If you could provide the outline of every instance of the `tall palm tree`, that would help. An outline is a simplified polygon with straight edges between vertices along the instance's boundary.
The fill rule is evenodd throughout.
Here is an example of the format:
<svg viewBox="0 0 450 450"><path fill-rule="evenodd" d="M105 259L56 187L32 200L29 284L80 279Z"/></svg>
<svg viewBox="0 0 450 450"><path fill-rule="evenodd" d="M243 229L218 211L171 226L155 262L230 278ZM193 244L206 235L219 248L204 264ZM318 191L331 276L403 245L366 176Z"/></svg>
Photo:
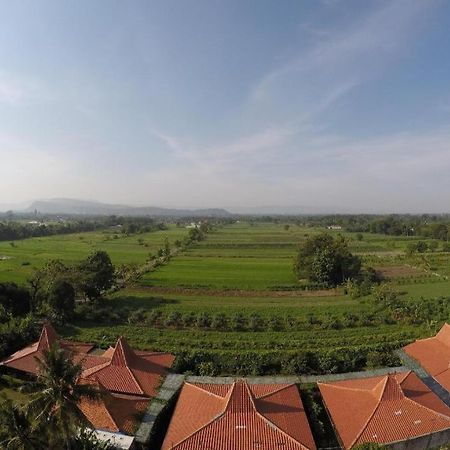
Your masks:
<svg viewBox="0 0 450 450"><path fill-rule="evenodd" d="M42 435L40 430L36 428L30 418L23 409L18 406L13 404L10 400L0 401L0 448L8 450L34 450L45 447L45 443L42 439Z"/></svg>
<svg viewBox="0 0 450 450"><path fill-rule="evenodd" d="M39 373L36 384L37 391L32 394L29 406L34 415L36 425L45 424L45 428L48 432L49 448L70 449L74 438L78 435L80 429L88 425L87 420L78 407L80 400L86 397L93 399L99 398L99 391L90 385L78 384L82 365L73 363L69 353L56 345L48 350L44 350L42 359L36 359L39 366Z"/></svg>

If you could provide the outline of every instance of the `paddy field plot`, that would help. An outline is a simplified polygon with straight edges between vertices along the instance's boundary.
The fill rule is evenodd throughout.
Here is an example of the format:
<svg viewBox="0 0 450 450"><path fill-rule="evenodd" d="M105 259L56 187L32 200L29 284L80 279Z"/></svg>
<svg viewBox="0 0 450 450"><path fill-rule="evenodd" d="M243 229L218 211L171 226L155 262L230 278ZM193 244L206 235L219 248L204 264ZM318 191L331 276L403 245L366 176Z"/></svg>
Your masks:
<svg viewBox="0 0 450 450"><path fill-rule="evenodd" d="M100 231L32 238L11 242L0 242L0 282L11 282L24 283L32 274L34 269L43 266L48 260L59 259L66 263L74 263L86 257L95 250L104 250L108 252L114 264L144 264L150 253L154 253L162 246L166 237L172 242L187 235L187 230L173 225L167 230L156 231L128 236L110 231Z"/></svg>

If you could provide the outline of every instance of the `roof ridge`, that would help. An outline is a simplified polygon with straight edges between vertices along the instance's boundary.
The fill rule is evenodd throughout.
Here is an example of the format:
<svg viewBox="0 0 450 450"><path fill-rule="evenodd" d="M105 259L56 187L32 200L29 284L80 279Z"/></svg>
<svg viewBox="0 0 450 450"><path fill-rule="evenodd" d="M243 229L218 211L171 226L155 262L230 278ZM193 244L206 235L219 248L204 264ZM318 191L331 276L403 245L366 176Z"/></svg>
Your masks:
<svg viewBox="0 0 450 450"><path fill-rule="evenodd" d="M135 361L135 359L139 357L129 345L126 339L122 336L120 336L117 341L115 346L114 351L111 357L111 365L120 365L131 366Z"/></svg>
<svg viewBox="0 0 450 450"><path fill-rule="evenodd" d="M380 406L383 402L383 396L385 392L388 383L390 379L394 379L397 383L400 389L402 394L401 401L412 403L430 412L443 418L446 418L450 420L450 416L447 416L423 405L408 397L404 393L400 383L395 379L395 374L388 374L385 378L383 388L378 402L373 412L369 417L361 431L351 443L350 448L354 446L357 441L361 436L367 428L370 422L373 418ZM404 378L403 382L409 374L410 375L412 371L409 371L408 375ZM375 389L378 385L373 388Z"/></svg>
<svg viewBox="0 0 450 450"><path fill-rule="evenodd" d="M264 421L268 422L268 424L291 440L294 444L298 445L302 448L308 450L310 450L307 446L300 442L288 433L282 429L275 423L273 422L261 413L255 406L255 411L258 416ZM288 387L291 387L296 385L294 384L289 385L291 386L286 386L283 388L276 391L277 392L278 392Z"/></svg>
<svg viewBox="0 0 450 450"><path fill-rule="evenodd" d="M343 386L337 384L333 384L336 382L317 382L318 385L329 386L330 386L334 389L348 390L364 392L370 392L373 388L372 389L368 388L359 388ZM384 380L380 380L374 387L375 388L379 383Z"/></svg>
<svg viewBox="0 0 450 450"><path fill-rule="evenodd" d="M230 387L226 397L222 398L222 400L225 400L228 395L227 403L225 406L224 410L219 414L215 416L209 421L201 427L194 431L183 439L170 448L172 449L170 450L176 450L181 444L185 442L196 434L200 432L212 424L217 420L223 416L225 415L227 407L231 397L232 391L233 391L236 384L236 382L234 382ZM188 385L193 386L195 385L192 383L187 382ZM208 391L204 391L205 393Z"/></svg>
<svg viewBox="0 0 450 450"><path fill-rule="evenodd" d="M403 391L402 383L414 372L412 370L408 370L403 372L398 372L395 374L396 378L398 374L400 376L404 375L400 382L399 380L398 382Z"/></svg>
<svg viewBox="0 0 450 450"><path fill-rule="evenodd" d="M440 330L436 333L435 338L440 342L447 347L449 347L450 341L450 325L446 322L444 322L444 323Z"/></svg>
<svg viewBox="0 0 450 450"><path fill-rule="evenodd" d="M234 381L230 389L225 397L226 401L226 404L223 413L224 414L226 413L229 407L237 382L235 381ZM217 416L220 417L220 416L221 415Z"/></svg>
<svg viewBox="0 0 450 450"><path fill-rule="evenodd" d="M257 410L256 409L256 414L263 420L267 422L275 429L280 433L284 435L289 439L295 444L305 449L310 450L307 446L297 440L292 436L288 433L280 428L280 427L270 420Z"/></svg>
<svg viewBox="0 0 450 450"><path fill-rule="evenodd" d="M38 346L37 348L38 350L42 350L44 348L49 349L58 339L59 341L59 337L54 329L51 324L46 322L43 325L38 342ZM43 346L40 344L44 344Z"/></svg>
<svg viewBox="0 0 450 450"><path fill-rule="evenodd" d="M129 372L132 378L140 391L141 395L144 395L145 393L142 387L138 381L130 367L126 366L125 366L126 368Z"/></svg>
<svg viewBox="0 0 450 450"><path fill-rule="evenodd" d="M203 391L208 394L212 395L218 398L218 399L225 400L226 398L226 396L224 397L202 388L202 387L198 385L203 383L195 384L197 383L188 382L185 382L185 384L196 388ZM208 385L208 383L204 383L206 385ZM224 385L226 385L225 383ZM231 388L231 385L230 386ZM227 393L228 395L228 392Z"/></svg>
<svg viewBox="0 0 450 450"><path fill-rule="evenodd" d="M84 370L81 375L83 377L87 377L91 376L95 374L99 371L110 365L110 360L108 360L108 361Z"/></svg>
<svg viewBox="0 0 450 450"><path fill-rule="evenodd" d="M406 396L405 395L405 400L406 400L413 403L418 406L434 414L450 420L450 416L448 416L439 412L424 405ZM435 396L442 402L445 406L445 403L439 398L441 397Z"/></svg>
<svg viewBox="0 0 450 450"><path fill-rule="evenodd" d="M262 414L257 409L253 395L247 382L244 379L241 383L243 384L250 398L253 407L250 413L254 413L257 417L279 433L280 433L302 450L311 450L311 449L296 439ZM226 400L226 406L222 412L214 417L201 427L193 432L171 447L171 450L177 450L177 448L197 434L204 430L222 417L228 412L230 403L237 384L239 383L235 381L231 386L225 397L218 397L223 400ZM209 394L209 391L206 391L199 386L197 386L193 383L186 382L187 385L195 387ZM295 384L290 384L281 388L274 392L278 392L289 387L295 386Z"/></svg>
<svg viewBox="0 0 450 450"><path fill-rule="evenodd" d="M400 384L396 379L395 374L389 373L386 377L386 382L384 386L380 395L380 401L387 401L386 395L390 394L395 397L396 395L399 399L406 398L402 388ZM389 388L391 392L387 392Z"/></svg>
<svg viewBox="0 0 450 450"><path fill-rule="evenodd" d="M276 389L272 392L267 393L259 397L256 397L255 395L255 400L260 400L277 393L294 385L296 384L294 383L289 383L291 384L280 385L282 386Z"/></svg>
<svg viewBox="0 0 450 450"><path fill-rule="evenodd" d="M386 376L371 390L373 391L380 383L384 383L383 387L382 392L379 397L377 404L376 404L374 409L368 418L360 431L356 436L349 446L349 448L353 447L357 441L367 428L369 424L369 423L374 416L376 412L379 408L381 403L382 395L386 386L388 380L388 376Z"/></svg>
<svg viewBox="0 0 450 450"><path fill-rule="evenodd" d="M447 367L448 368L446 368L443 370L439 372L434 374L433 377L434 378L441 375L446 372L450 369L450 362Z"/></svg>
<svg viewBox="0 0 450 450"><path fill-rule="evenodd" d="M34 345L36 345L36 348L31 350L28 352L20 356L16 357L14 357L15 354L20 352L26 349L27 347L23 349L19 350L5 359L0 362L0 365L6 365L11 362L20 360L26 357L38 352L38 345L37 347L38 342L36 342L29 346L30 348Z"/></svg>
<svg viewBox="0 0 450 450"><path fill-rule="evenodd" d="M118 432L122 431L121 430L119 425L116 420L112 415L108 406L106 403L106 399L112 399L113 397L111 393L107 390L106 393L105 397L101 398L100 399L101 402L103 402L104 408L106 411L112 422L115 426L116 427ZM97 381L100 387L100 392L103 386L103 385Z"/></svg>

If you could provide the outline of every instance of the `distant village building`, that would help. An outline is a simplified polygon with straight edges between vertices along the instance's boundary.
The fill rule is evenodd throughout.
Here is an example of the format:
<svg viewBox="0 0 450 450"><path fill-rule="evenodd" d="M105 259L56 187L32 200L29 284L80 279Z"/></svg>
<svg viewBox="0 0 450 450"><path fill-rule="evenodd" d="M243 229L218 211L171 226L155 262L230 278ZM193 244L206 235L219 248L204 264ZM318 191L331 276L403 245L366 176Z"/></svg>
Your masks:
<svg viewBox="0 0 450 450"><path fill-rule="evenodd" d="M128 344L124 338L119 338L115 346L98 355L92 354L93 346L89 344L68 341L60 339L51 325L45 324L37 342L15 353L0 363L0 365L12 370L38 376L39 367L37 361L43 357L43 352L56 344L66 351L73 361L82 365L82 371L79 383L91 383L103 392L101 399L93 400L85 398L77 405L97 434L104 440L108 440L122 449L129 449L135 439L131 436L137 425L136 418L145 411L151 398L155 396L162 378L173 363L174 356L167 353L158 353L134 351Z"/></svg>
<svg viewBox="0 0 450 450"><path fill-rule="evenodd" d="M191 222L190 224L185 227L185 228L190 229L194 229L199 227L200 225L200 223L196 224L198 223Z"/></svg>
<svg viewBox="0 0 450 450"><path fill-rule="evenodd" d="M347 450L364 443L397 444L407 441L415 448L426 448L433 435L450 429L450 408L445 404L411 371L377 377L356 379L318 384L325 405L343 447ZM418 442L416 447L411 441L425 439L426 443ZM448 440L448 433L442 438Z"/></svg>
<svg viewBox="0 0 450 450"><path fill-rule="evenodd" d="M326 229L331 230L342 230L342 226L338 225L330 225L326 227L328 228Z"/></svg>
<svg viewBox="0 0 450 450"><path fill-rule="evenodd" d="M450 325L445 323L439 332L434 337L418 340L404 347L405 353L414 359L439 383L448 391L450 391Z"/></svg>
<svg viewBox="0 0 450 450"><path fill-rule="evenodd" d="M293 384L248 384L244 381L238 381L232 384L207 384L185 383L183 387L161 450L194 450L205 449L224 450L237 449L241 450L266 449L301 450L316 450L315 444L297 387Z"/></svg>

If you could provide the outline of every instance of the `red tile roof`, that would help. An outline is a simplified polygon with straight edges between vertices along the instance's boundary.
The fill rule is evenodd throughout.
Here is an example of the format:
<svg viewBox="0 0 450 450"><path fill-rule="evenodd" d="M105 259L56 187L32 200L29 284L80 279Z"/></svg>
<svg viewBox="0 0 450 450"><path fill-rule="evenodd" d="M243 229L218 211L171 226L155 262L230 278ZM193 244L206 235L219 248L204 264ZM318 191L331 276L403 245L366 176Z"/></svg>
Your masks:
<svg viewBox="0 0 450 450"><path fill-rule="evenodd" d="M417 340L417 341L404 347L404 351L410 356L419 362L428 372L432 376L445 388L450 392L450 325L445 323L436 336L426 339Z"/></svg>
<svg viewBox="0 0 450 450"><path fill-rule="evenodd" d="M450 409L412 372L403 372L395 375L342 381L327 383L318 383L324 402L345 449L349 449L356 445L368 442L373 442L385 444L406 440L450 428Z"/></svg>
<svg viewBox="0 0 450 450"><path fill-rule="evenodd" d="M139 417L146 410L149 400L141 397L114 394L110 393L97 384L102 393L100 399L94 400L84 398L79 402L78 406L88 421L95 429L113 432L121 432L129 434L133 434Z"/></svg>
<svg viewBox="0 0 450 450"><path fill-rule="evenodd" d="M136 422L136 416L144 411L148 404L148 397L155 395L162 376L172 364L175 356L165 353L134 352L129 346L124 338L120 338L114 348L110 348L101 355L96 355L87 353L94 347L92 345L61 340L49 323L45 325L37 342L15 353L0 364L18 370L37 375L39 368L36 359L42 358L43 352L49 349L56 343L66 350L75 363L80 363L83 370L79 383L92 383L99 386L105 392L100 400L94 401L84 398L79 405L80 409L92 425L98 429L116 432L133 433Z"/></svg>
<svg viewBox="0 0 450 450"><path fill-rule="evenodd" d="M163 353L136 352L130 348L127 342L124 338L120 338L117 342L114 350L107 350L103 355L103 363L83 371L82 377L91 380L96 379L110 391L134 395L154 396L161 381L161 377L166 373L173 363L175 358L172 354Z"/></svg>
<svg viewBox="0 0 450 450"><path fill-rule="evenodd" d="M43 351L51 348L51 346L57 343L62 347L73 354L77 353L82 356L77 357L80 360L87 357L86 353L94 347L89 344L78 343L59 339L58 335L50 324L44 324L39 340L31 345L15 353L5 360L0 363L0 364L14 369L32 374L37 375L38 371L38 364L36 360L41 358Z"/></svg>
<svg viewBox="0 0 450 450"><path fill-rule="evenodd" d="M182 390L161 450L197 450L201 448L219 450L244 450L257 448L267 450L303 450L316 448L297 387L293 385L249 385L245 382L240 381L230 385L214 385L185 383Z"/></svg>

